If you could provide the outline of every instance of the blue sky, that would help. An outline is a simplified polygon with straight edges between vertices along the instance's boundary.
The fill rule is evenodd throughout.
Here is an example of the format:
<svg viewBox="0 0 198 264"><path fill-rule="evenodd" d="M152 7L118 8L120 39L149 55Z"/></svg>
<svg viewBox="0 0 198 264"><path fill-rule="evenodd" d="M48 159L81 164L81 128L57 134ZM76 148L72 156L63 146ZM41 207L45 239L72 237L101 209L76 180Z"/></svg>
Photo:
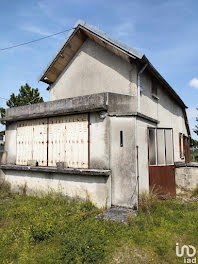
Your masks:
<svg viewBox="0 0 198 264"><path fill-rule="evenodd" d="M195 124L195 119L198 113L196 109L198 103L198 1L185 0L173 0L169 1L151 0L134 1L128 0L119 1L87 0L82 1L78 0L39 0L35 1L31 0L11 0L7 1L1 1L0 18L0 48L2 48L41 37L61 31L72 27L78 19L84 20L90 24L94 25L123 42L142 51L148 57L151 62L181 97L189 108L188 111L189 122L192 129ZM0 97L8 98L12 92L17 93L19 87L27 82L33 87L38 87L46 102L48 99L48 93L46 90L47 85L38 82L38 77L54 54L63 42L67 35L67 33L60 35L26 46L6 51L0 51L0 69L1 73L0 84ZM5 107L5 101L0 99L0 105ZM192 134L194 138L198 139L193 132Z"/></svg>

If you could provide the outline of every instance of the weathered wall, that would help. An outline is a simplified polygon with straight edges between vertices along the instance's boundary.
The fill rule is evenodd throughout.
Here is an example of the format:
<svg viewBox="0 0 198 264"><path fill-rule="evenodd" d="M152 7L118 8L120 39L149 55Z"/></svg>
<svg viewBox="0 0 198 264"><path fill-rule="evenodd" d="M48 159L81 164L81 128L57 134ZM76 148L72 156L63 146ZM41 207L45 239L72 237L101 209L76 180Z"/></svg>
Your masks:
<svg viewBox="0 0 198 264"><path fill-rule="evenodd" d="M196 188L198 185L198 165L195 167L180 167L175 169L175 176L176 184L179 188L178 189L192 190Z"/></svg>
<svg viewBox="0 0 198 264"><path fill-rule="evenodd" d="M5 136L6 134L5 149L6 154L7 152L7 156L6 163L9 164L16 164L16 145L17 147L16 139L16 135L17 123L15 122L11 123L9 123L6 125L6 129Z"/></svg>
<svg viewBox="0 0 198 264"><path fill-rule="evenodd" d="M110 186L110 177L104 176L94 176L61 174L57 173L37 172L33 172L10 170L6 170L1 172L1 180L3 179L11 184L11 190L14 192L25 192L30 195L33 195L43 193L47 193L52 191L61 193L70 197L80 197L81 199L85 199L89 198L96 206L100 208L105 207L111 207Z"/></svg>
<svg viewBox="0 0 198 264"><path fill-rule="evenodd" d="M142 74L141 81L142 93L140 102L141 106L141 113L158 120L159 122L158 127L167 128L173 128L174 148L174 162L182 161L180 157L179 146L179 133L184 133L187 137L187 132L186 128L185 121L183 114L182 109L168 94L165 87L163 87L158 84L158 99L154 98L151 91L151 78L147 71Z"/></svg>
<svg viewBox="0 0 198 264"><path fill-rule="evenodd" d="M108 115L105 119L101 119L99 116L100 113L90 113L90 168L97 169L109 169L109 120Z"/></svg>
<svg viewBox="0 0 198 264"><path fill-rule="evenodd" d="M89 39L87 39L71 61L64 70L55 83L51 85L50 94L50 100L54 100L73 97L84 95L93 94L103 92L111 92L124 94L129 95L137 95L137 71L135 63L132 65L122 59L101 46L93 41Z"/></svg>
<svg viewBox="0 0 198 264"><path fill-rule="evenodd" d="M110 167L112 171L112 204L114 205L130 207L137 203L136 181L136 177L135 146L135 117L110 117ZM123 147L120 147L120 131L123 131ZM133 200L132 197L133 193L134 195Z"/></svg>

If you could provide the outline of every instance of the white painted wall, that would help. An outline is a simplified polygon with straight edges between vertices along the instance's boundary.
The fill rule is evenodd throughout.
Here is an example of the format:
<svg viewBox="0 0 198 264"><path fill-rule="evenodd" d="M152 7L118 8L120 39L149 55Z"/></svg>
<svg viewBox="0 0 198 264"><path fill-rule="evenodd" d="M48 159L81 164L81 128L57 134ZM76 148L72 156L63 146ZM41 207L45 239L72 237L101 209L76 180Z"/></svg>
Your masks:
<svg viewBox="0 0 198 264"><path fill-rule="evenodd" d="M183 161L180 159L179 142L179 133L182 133L188 136L184 118L181 106L176 103L166 91L166 88L158 85L158 94L159 100L152 97L151 88L151 79L149 74L146 72L142 74L141 84L142 88L141 103L141 113L158 120L160 122L156 127L167 128L173 128L174 150L174 161Z"/></svg>
<svg viewBox="0 0 198 264"><path fill-rule="evenodd" d="M64 70L55 83L51 85L50 94L50 100L54 100L73 97L104 92L111 92L124 94L129 95L137 95L137 71L135 63L132 65L122 59L113 53L91 40L87 39L79 50L75 55L71 61Z"/></svg>

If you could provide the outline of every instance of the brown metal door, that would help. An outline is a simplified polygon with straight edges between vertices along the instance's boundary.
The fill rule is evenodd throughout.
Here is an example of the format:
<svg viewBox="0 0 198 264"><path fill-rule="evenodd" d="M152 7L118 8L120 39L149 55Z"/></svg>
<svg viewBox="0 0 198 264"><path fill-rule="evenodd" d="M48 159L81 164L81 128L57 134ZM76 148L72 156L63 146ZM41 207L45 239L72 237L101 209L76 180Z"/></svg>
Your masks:
<svg viewBox="0 0 198 264"><path fill-rule="evenodd" d="M176 195L175 175L175 172L174 165L170 165L168 166L149 166L149 184L150 190L154 190L158 195L160 197L165 198L166 196L170 196L175 197Z"/></svg>
<svg viewBox="0 0 198 264"><path fill-rule="evenodd" d="M154 190L160 198L165 198L168 196L176 197L175 171L174 166L174 161L173 142L172 129L154 128L148 128L148 135L149 157L149 186L150 190Z"/></svg>

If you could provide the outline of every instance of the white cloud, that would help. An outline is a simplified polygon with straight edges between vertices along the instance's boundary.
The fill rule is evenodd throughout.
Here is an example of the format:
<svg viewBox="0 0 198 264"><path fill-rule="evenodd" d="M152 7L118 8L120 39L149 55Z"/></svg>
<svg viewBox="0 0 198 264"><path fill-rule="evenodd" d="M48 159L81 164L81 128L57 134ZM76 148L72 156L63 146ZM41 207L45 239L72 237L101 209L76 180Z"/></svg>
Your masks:
<svg viewBox="0 0 198 264"><path fill-rule="evenodd" d="M42 36L45 36L53 34L49 32L38 27L34 26L24 26L20 28L22 29L22 30L33 33L38 34Z"/></svg>
<svg viewBox="0 0 198 264"><path fill-rule="evenodd" d="M198 78L193 78L189 83L190 86L194 88L198 89Z"/></svg>

